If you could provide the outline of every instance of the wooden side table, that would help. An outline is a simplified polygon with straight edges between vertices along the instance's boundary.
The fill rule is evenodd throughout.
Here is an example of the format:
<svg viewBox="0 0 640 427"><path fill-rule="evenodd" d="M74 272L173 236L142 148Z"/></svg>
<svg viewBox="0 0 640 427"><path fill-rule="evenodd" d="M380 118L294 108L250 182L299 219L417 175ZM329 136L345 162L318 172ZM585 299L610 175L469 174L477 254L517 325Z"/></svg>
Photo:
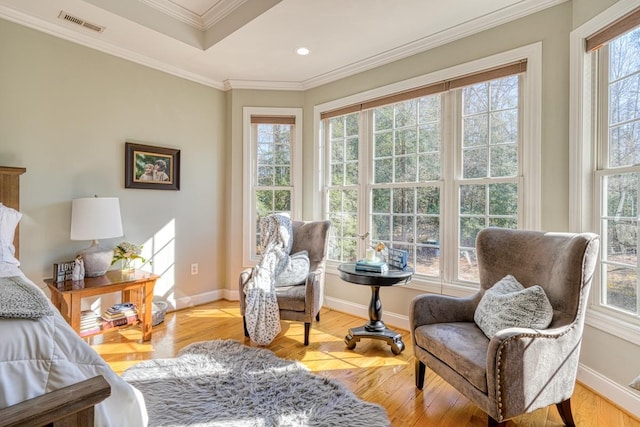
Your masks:
<svg viewBox="0 0 640 427"><path fill-rule="evenodd" d="M85 297L97 296L121 291L122 302L133 302L138 307L138 315L142 331L143 341L150 341L152 334L152 304L155 283L160 276L146 271L136 270L125 272L118 270L109 270L105 275L77 281L56 282L52 279L44 279L51 293L51 299L53 304L60 312L65 319L78 334L80 333L81 307L81 300Z"/></svg>

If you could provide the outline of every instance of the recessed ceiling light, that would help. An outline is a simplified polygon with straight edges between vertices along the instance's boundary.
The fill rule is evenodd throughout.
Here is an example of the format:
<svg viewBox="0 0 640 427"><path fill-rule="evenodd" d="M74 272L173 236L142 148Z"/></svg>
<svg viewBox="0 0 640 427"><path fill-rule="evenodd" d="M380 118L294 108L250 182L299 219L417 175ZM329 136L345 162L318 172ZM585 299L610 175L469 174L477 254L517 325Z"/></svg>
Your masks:
<svg viewBox="0 0 640 427"><path fill-rule="evenodd" d="M304 47L300 47L296 49L296 53L299 55L304 56L309 54L310 52L310 50L308 48Z"/></svg>

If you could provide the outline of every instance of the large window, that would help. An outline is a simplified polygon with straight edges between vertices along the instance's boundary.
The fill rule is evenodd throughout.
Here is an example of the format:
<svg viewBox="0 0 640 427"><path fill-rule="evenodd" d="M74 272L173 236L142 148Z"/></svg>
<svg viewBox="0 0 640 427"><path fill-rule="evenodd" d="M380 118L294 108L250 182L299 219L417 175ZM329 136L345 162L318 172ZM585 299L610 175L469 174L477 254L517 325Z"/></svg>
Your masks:
<svg viewBox="0 0 640 427"><path fill-rule="evenodd" d="M430 283L454 282L477 283L479 278L475 254L475 239L479 230L489 226L526 227L522 200L528 196L522 182L525 171L522 160L524 144L536 145L536 141L526 141L522 131L524 126L523 101L527 79L526 64L520 61L515 68L512 63L489 71L481 70L465 76L464 84L456 79L333 110L322 114L322 132L325 149L325 215L332 223L329 259L336 262L352 261L362 257L367 246L381 241L390 247L407 250L410 264L416 271L416 277ZM533 202L535 194L528 197Z"/></svg>
<svg viewBox="0 0 640 427"><path fill-rule="evenodd" d="M596 202L600 218L599 227L601 242L600 285L597 302L604 307L634 316L640 315L638 300L640 297L638 271L639 226L640 216L638 209L640 181L640 27L613 39L595 53L599 83L594 105L600 129L596 137L596 142L598 157L596 175L598 184Z"/></svg>
<svg viewBox="0 0 640 427"><path fill-rule="evenodd" d="M593 283L591 305L587 323L639 344L640 316L640 284L638 259L640 216L638 208L640 183L640 10L636 1L622 0L571 33L572 62L571 123L571 197L571 226L576 231L593 231L600 235L600 257Z"/></svg>
<svg viewBox="0 0 640 427"><path fill-rule="evenodd" d="M294 219L299 219L300 214L301 162L300 136L301 132L297 125L301 120L301 113L299 109L259 108L246 107L244 111L245 133L244 143L245 153L245 206L244 229L250 231L245 248L245 261L249 263L258 259L257 244L260 240L259 229L259 222L262 217L275 213L288 213Z"/></svg>

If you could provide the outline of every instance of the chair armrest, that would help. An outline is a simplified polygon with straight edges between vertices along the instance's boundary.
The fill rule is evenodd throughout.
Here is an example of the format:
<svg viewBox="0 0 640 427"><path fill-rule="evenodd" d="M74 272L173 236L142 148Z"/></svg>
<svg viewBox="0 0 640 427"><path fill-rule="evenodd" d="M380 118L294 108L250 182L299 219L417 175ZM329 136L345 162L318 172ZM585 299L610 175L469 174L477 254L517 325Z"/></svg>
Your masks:
<svg viewBox="0 0 640 427"><path fill-rule="evenodd" d="M45 394L19 403L0 410L0 426L4 427L30 425L61 425L94 426L94 406L111 395L111 388L108 382L100 375L89 379Z"/></svg>
<svg viewBox="0 0 640 427"><path fill-rule="evenodd" d="M323 290L325 266L323 265L318 265L315 270L310 271L305 284L305 310L308 317L313 317L321 307L323 297L324 289Z"/></svg>
<svg viewBox="0 0 640 427"><path fill-rule="evenodd" d="M411 302L409 316L411 332L420 326L429 324L455 322L473 322L475 310L481 295L477 294L467 297L457 297L435 294L424 294L416 296Z"/></svg>
<svg viewBox="0 0 640 427"><path fill-rule="evenodd" d="M500 331L491 338L487 354L487 380L490 400L495 397L502 404L503 418L507 418L563 401L570 398L573 392L577 375L582 331L582 326L575 322L565 326L543 330L524 328L510 328Z"/></svg>
<svg viewBox="0 0 640 427"><path fill-rule="evenodd" d="M251 277L253 270L252 268L246 268L240 273L239 278L239 297L240 303L241 315L244 315L245 311L245 300L244 287Z"/></svg>

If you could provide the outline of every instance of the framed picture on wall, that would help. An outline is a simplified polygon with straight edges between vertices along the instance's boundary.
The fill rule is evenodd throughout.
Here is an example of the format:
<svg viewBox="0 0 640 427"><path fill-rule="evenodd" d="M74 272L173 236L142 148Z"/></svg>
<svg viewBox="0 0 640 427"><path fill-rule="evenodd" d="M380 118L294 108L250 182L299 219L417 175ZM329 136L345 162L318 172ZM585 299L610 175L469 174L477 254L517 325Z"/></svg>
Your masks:
<svg viewBox="0 0 640 427"><path fill-rule="evenodd" d="M180 190L180 150L173 149L142 144L135 142L125 142L125 188L151 189L164 190Z"/></svg>

